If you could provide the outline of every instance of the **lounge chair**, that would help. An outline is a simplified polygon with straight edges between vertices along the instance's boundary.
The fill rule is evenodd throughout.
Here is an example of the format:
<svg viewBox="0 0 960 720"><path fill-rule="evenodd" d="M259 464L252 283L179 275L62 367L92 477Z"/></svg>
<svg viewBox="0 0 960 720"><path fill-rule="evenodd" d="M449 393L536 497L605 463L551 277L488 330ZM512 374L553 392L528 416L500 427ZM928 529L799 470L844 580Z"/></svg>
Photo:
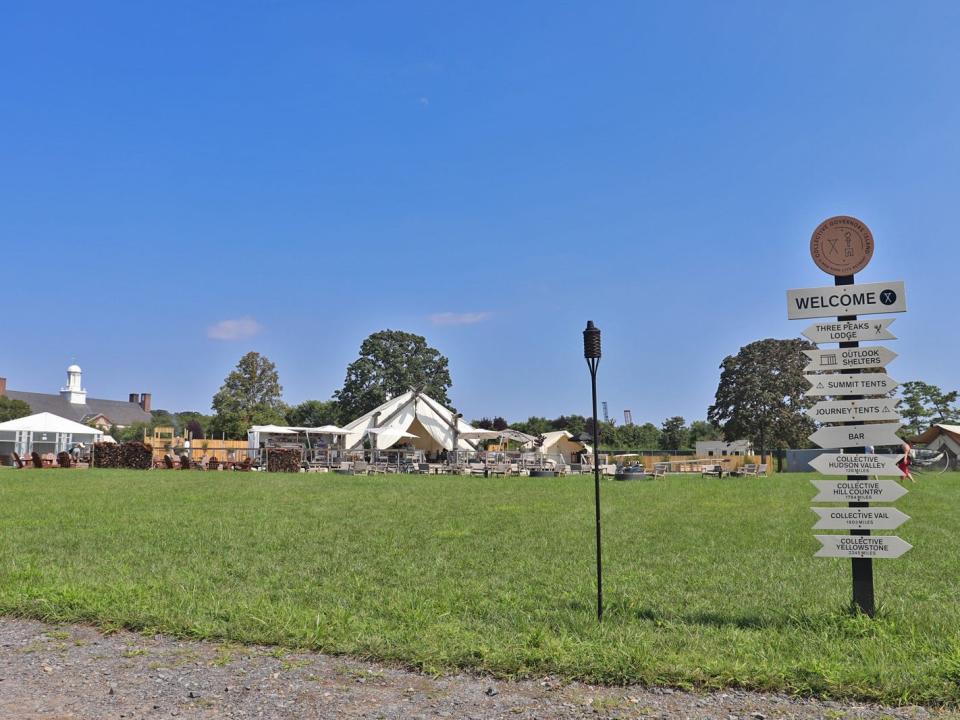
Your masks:
<svg viewBox="0 0 960 720"><path fill-rule="evenodd" d="M15 464L18 469L24 469L26 466L22 458L14 451L13 456Z"/></svg>
<svg viewBox="0 0 960 720"><path fill-rule="evenodd" d="M712 466L712 468L703 470L701 474L702 477L707 476L715 476L719 479L722 479L724 475L724 471L723 466L719 464L716 464Z"/></svg>
<svg viewBox="0 0 960 720"><path fill-rule="evenodd" d="M756 476L758 473L758 465L753 463L749 463L744 465L740 470L739 474L743 476Z"/></svg>
<svg viewBox="0 0 960 720"><path fill-rule="evenodd" d="M656 463L654 466L653 478L664 478L668 471L670 466L669 463Z"/></svg>

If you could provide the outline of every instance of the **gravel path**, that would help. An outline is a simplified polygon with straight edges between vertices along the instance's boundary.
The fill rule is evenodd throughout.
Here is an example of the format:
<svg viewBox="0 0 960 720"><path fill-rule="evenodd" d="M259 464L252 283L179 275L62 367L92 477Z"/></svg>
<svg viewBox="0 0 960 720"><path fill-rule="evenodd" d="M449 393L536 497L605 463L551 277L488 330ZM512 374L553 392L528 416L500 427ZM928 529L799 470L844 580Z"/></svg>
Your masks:
<svg viewBox="0 0 960 720"><path fill-rule="evenodd" d="M122 632L107 635L87 626L56 627L21 619L0 618L0 716L1 720L132 718L354 718L472 718L478 720L505 718L556 720L562 718L707 718L757 720L780 718L917 718L946 717L946 713L916 707L888 708L793 699L782 695L729 691L704 694L636 687L596 687L549 678L513 683L465 674L435 678L399 668L338 657L264 647L190 641Z"/></svg>

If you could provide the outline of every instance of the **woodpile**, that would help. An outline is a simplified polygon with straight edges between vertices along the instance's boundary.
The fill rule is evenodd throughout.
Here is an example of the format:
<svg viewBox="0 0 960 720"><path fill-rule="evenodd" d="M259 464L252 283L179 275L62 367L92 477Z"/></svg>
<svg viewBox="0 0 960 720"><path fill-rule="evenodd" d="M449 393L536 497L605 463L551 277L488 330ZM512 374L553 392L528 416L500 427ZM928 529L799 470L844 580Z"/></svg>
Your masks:
<svg viewBox="0 0 960 720"><path fill-rule="evenodd" d="M301 452L299 449L287 448L269 449L268 453L267 472L299 472L301 463Z"/></svg>
<svg viewBox="0 0 960 720"><path fill-rule="evenodd" d="M113 443L98 442L93 444L93 466L97 468L120 468L120 445Z"/></svg>
<svg viewBox="0 0 960 720"><path fill-rule="evenodd" d="M100 442L93 445L93 461L94 467L105 468L150 469L152 465L152 446L141 442L129 442L120 444Z"/></svg>
<svg viewBox="0 0 960 720"><path fill-rule="evenodd" d="M123 443L120 447L120 466L124 468L146 470L152 468L152 460L153 450L151 445L139 441Z"/></svg>

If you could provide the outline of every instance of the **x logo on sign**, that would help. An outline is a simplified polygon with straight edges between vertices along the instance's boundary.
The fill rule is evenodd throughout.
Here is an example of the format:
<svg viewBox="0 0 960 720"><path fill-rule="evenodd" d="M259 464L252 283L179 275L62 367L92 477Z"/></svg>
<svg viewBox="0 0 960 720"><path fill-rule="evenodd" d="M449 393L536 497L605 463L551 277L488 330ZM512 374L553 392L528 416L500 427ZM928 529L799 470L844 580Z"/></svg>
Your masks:
<svg viewBox="0 0 960 720"><path fill-rule="evenodd" d="M891 290L885 290L880 293L880 301L885 305L889 305L893 304L896 300L896 293Z"/></svg>
<svg viewBox="0 0 960 720"><path fill-rule="evenodd" d="M838 250L837 245L838 239L832 239L828 238L827 240L830 245L832 254L838 254Z"/></svg>

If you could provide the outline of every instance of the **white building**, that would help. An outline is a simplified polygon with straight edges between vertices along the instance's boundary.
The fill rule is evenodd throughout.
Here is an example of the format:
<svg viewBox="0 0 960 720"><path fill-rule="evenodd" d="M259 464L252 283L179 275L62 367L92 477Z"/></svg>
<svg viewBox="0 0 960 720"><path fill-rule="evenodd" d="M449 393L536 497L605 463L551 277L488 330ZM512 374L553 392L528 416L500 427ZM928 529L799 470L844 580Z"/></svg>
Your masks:
<svg viewBox="0 0 960 720"><path fill-rule="evenodd" d="M695 455L700 458L752 455L754 454L752 444L749 440L723 441L710 440L712 441L697 441L695 444Z"/></svg>

